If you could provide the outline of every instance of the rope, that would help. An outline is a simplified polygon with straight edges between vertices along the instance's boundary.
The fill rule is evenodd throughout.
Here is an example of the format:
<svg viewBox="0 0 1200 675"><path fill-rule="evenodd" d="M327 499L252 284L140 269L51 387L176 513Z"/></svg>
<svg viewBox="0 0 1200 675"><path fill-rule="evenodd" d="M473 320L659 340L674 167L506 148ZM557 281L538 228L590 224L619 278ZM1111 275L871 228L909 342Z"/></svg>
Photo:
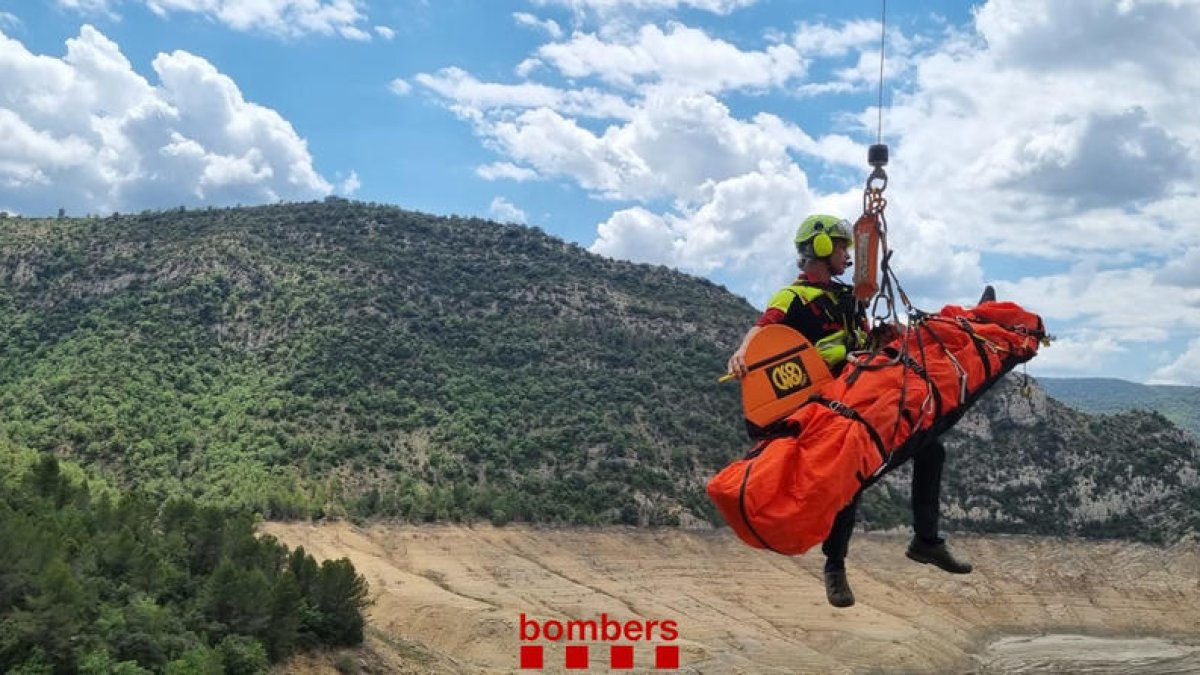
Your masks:
<svg viewBox="0 0 1200 675"><path fill-rule="evenodd" d="M877 143L882 143L882 122L883 100L884 64L886 37L886 0L882 0L880 61L879 74L878 103Z"/></svg>

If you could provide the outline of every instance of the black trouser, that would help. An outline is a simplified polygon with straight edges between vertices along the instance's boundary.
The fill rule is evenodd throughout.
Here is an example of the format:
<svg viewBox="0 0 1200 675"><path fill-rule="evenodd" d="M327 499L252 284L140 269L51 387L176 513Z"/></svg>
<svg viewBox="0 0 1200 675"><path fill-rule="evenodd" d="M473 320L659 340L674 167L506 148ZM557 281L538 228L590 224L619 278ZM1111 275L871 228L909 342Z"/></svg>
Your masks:
<svg viewBox="0 0 1200 675"><path fill-rule="evenodd" d="M916 538L930 544L941 543L938 535L940 487L945 455L945 449L940 440L935 438L916 451L913 457L912 490L913 529ZM827 559L826 567L838 568L847 556L849 542L852 535L861 491L836 517L830 533L821 548Z"/></svg>

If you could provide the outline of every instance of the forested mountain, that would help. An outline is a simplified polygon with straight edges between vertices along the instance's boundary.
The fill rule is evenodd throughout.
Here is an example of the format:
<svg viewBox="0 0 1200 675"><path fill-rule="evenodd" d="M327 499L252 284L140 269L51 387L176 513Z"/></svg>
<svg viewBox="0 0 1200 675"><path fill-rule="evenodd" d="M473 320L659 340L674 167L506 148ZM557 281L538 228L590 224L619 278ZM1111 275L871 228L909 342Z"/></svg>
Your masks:
<svg viewBox="0 0 1200 675"><path fill-rule="evenodd" d="M710 470L743 448L736 386L716 384L728 353L755 313L747 303L715 285L662 268L607 260L528 228L331 200L325 203L55 220L8 219L0 233L0 401L0 431L17 444L74 457L101 467L117 480L163 495L187 494L209 503L245 505L272 517L319 515L326 510L416 519L478 518L571 522L673 523L708 509L701 485Z"/></svg>
<svg viewBox="0 0 1200 675"><path fill-rule="evenodd" d="M747 449L736 386L715 383L729 353L757 313L746 301L707 281L659 267L608 260L529 228L332 199L325 202L217 210L156 212L85 219L7 219L0 226L0 386L0 433L14 445L77 459L111 481L162 497L190 496L205 504L250 508L270 517L381 516L419 521L441 519L574 523L703 524L715 516L702 488L712 473ZM953 450L947 478L948 526L981 530L1171 538L1195 526L1195 444L1161 417L1147 412L1096 419L1041 398L1042 413L1015 421L1013 404L999 394L987 397L948 440ZM864 513L868 526L890 526L907 520L902 475L869 493Z"/></svg>
<svg viewBox="0 0 1200 675"><path fill-rule="evenodd" d="M1023 394L1023 381L1015 373L997 384L944 438L948 455L943 493L946 527L971 531L1126 538L1157 543L1171 542L1200 531L1200 454L1195 439L1156 412L1137 411L1106 415L1088 415L1062 404L1034 385ZM874 499L894 501L893 508L876 510L875 521L887 522L883 513L892 514L895 524L907 523L908 467L898 470Z"/></svg>
<svg viewBox="0 0 1200 675"><path fill-rule="evenodd" d="M1146 385L1113 378L1037 378L1040 385L1053 397L1084 412L1095 413L1113 413L1135 410L1148 410L1158 412L1200 440L1200 387L1169 385Z"/></svg>

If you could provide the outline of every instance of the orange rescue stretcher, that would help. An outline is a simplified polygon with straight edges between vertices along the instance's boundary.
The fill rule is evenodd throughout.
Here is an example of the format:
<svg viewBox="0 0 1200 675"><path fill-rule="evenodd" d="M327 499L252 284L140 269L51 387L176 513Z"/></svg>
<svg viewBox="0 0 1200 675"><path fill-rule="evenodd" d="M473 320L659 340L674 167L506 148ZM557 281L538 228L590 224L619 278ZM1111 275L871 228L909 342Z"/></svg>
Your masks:
<svg viewBox="0 0 1200 675"><path fill-rule="evenodd" d="M728 465L708 482L707 494L737 535L751 546L790 555L802 553L826 539L836 515L859 491L908 459L924 443L949 429L990 386L1013 368L1035 356L1046 335L1042 319L1014 303L988 301L970 309L948 305L935 314L918 314L891 344L873 354L854 354L838 378L834 379L806 340L790 329L765 335L763 345L747 347L748 374L743 380L743 400L748 424L771 429L773 436L757 443L747 456Z"/></svg>

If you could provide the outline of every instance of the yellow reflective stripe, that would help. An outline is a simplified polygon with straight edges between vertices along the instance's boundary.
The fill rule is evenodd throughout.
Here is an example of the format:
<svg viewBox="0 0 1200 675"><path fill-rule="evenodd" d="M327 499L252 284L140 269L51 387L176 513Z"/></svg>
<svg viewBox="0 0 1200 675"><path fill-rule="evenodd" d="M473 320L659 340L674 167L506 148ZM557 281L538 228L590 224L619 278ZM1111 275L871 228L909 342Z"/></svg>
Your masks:
<svg viewBox="0 0 1200 675"><path fill-rule="evenodd" d="M793 285L788 287L784 290L789 290L802 298L806 303L814 301L822 295L829 295L832 299L834 296L824 289L805 285Z"/></svg>
<svg viewBox="0 0 1200 675"><path fill-rule="evenodd" d="M847 336L847 331L843 330L833 333L820 340L814 345L820 355L825 362L831 366L836 365L846 359L848 351L845 343Z"/></svg>
<svg viewBox="0 0 1200 675"><path fill-rule="evenodd" d="M835 297L826 290L810 286L798 285L791 285L782 289L772 296L767 306L769 308L775 308L787 314L794 300L798 297L805 303L809 303L823 295L827 295L836 301Z"/></svg>
<svg viewBox="0 0 1200 675"><path fill-rule="evenodd" d="M836 366L847 359L848 349L843 345L837 344L835 345L827 345L821 348L818 348L818 352L822 359L831 367Z"/></svg>
<svg viewBox="0 0 1200 675"><path fill-rule="evenodd" d="M819 349L824 345L829 344L843 344L847 334L846 330L840 330L826 336L817 342L815 346Z"/></svg>
<svg viewBox="0 0 1200 675"><path fill-rule="evenodd" d="M789 310L793 301L797 296L785 288L779 291L772 296L768 304L768 308L775 308L786 314Z"/></svg>

